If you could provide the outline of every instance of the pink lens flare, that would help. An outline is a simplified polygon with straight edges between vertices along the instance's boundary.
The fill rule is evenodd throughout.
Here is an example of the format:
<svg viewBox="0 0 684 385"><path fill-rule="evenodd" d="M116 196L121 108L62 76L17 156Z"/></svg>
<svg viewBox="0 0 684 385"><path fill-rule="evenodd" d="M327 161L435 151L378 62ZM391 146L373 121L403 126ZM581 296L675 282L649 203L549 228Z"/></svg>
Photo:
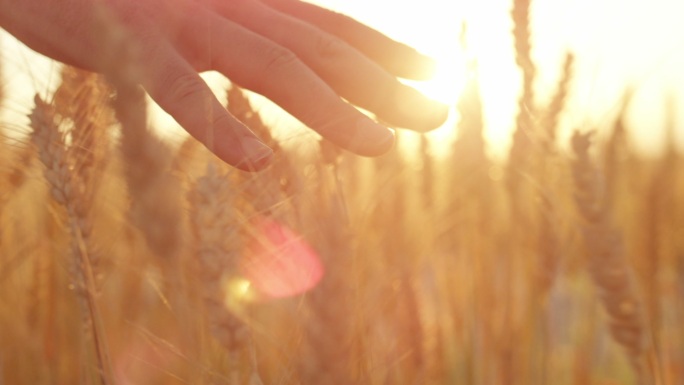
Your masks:
<svg viewBox="0 0 684 385"><path fill-rule="evenodd" d="M167 376L169 372L180 364L178 355L169 349L162 348L162 345L155 345L141 341L133 341L125 345L123 350L113 356L113 373L116 385L129 385L149 383L158 383L163 377Z"/></svg>
<svg viewBox="0 0 684 385"><path fill-rule="evenodd" d="M316 286L324 274L324 268L318 255L308 243L299 235L284 225L270 218L260 216L254 220L254 235L247 244L241 263L242 272L256 290L261 294L269 298L282 298L294 296L305 292Z"/></svg>

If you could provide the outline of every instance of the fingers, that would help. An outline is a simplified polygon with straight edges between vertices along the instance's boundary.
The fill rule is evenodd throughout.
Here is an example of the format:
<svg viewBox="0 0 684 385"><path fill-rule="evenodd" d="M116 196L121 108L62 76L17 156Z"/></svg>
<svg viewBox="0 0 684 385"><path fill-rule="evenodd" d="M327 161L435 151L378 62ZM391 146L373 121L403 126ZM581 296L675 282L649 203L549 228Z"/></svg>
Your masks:
<svg viewBox="0 0 684 385"><path fill-rule="evenodd" d="M144 44L146 51L143 64L145 73L144 87L154 100L194 137L225 162L243 170L252 171L259 170L267 166L273 152L265 145L246 127L228 113L213 95L208 87L191 66L169 45L160 40L154 40L154 44Z"/></svg>
<svg viewBox="0 0 684 385"><path fill-rule="evenodd" d="M361 155L374 156L384 153L392 147L394 137L390 130L378 124L341 99L335 91L305 64L291 51L237 24L208 12L194 19L190 18L188 22L204 28L209 25L211 35L186 33L180 43L180 49L185 55L204 57L210 53L213 68L221 72L237 84L265 96L326 138L339 146ZM185 31L191 31L193 27L187 27Z"/></svg>
<svg viewBox="0 0 684 385"><path fill-rule="evenodd" d="M373 112L382 120L396 126L422 131L433 129L441 125L447 117L448 107L429 99L414 89L404 85L375 62L345 42L305 22L272 9L255 1L234 1L216 0L215 7L220 13L257 33L290 50L337 92L341 96L353 104Z"/></svg>
<svg viewBox="0 0 684 385"><path fill-rule="evenodd" d="M431 58L421 54L414 49L391 39L375 30L347 16L319 7L315 5L297 0L260 0L264 3L279 11L304 21L345 41L394 75L403 78L419 80L426 80L434 73L435 63Z"/></svg>
<svg viewBox="0 0 684 385"><path fill-rule="evenodd" d="M243 169L260 169L268 163L272 153L243 125L231 116L215 98L196 72L197 68L218 70L234 82L268 98L332 142L360 155L375 156L386 152L393 146L393 133L357 110L342 99L339 95L378 114L381 118L405 127L424 130L438 126L446 118L446 108L430 102L422 95L400 83L375 63L342 41L292 17L283 14L252 0L223 1L234 6L225 13L242 22L243 26L196 3L179 0L178 5L185 5L188 12L173 12L170 23L156 33L141 19L134 17L130 23L137 31L136 35L143 40L145 78L143 84L153 99L190 133L226 162Z"/></svg>

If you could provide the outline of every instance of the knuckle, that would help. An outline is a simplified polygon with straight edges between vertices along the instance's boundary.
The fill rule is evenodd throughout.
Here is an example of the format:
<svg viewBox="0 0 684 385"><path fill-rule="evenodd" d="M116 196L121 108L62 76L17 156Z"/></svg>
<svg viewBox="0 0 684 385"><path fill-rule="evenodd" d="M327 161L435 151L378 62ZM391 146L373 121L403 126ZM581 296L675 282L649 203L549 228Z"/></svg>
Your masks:
<svg viewBox="0 0 684 385"><path fill-rule="evenodd" d="M315 51L314 51L317 56L324 58L335 58L343 56L343 55L347 48L343 42L336 38L325 34L318 34L315 38L313 46Z"/></svg>
<svg viewBox="0 0 684 385"><path fill-rule="evenodd" d="M226 128L232 130L241 125L241 123L225 111L218 111L218 113L211 114L207 117L208 121L210 127L225 129Z"/></svg>
<svg viewBox="0 0 684 385"><path fill-rule="evenodd" d="M269 45L260 50L259 58L247 74L243 80L243 86L258 93L263 93L272 88L274 84L282 83L283 80L290 78L290 75L297 72L303 64L295 54L289 50L283 47L269 44Z"/></svg>
<svg viewBox="0 0 684 385"><path fill-rule="evenodd" d="M263 73L267 74L275 72L276 73L294 66L300 65L300 60L292 51L280 46L273 46L265 52L264 56Z"/></svg>
<svg viewBox="0 0 684 385"><path fill-rule="evenodd" d="M197 79L196 75L192 73L180 74L166 79L166 92L161 93L163 98L173 103L183 102L196 97L200 96L204 97L205 88L201 81Z"/></svg>

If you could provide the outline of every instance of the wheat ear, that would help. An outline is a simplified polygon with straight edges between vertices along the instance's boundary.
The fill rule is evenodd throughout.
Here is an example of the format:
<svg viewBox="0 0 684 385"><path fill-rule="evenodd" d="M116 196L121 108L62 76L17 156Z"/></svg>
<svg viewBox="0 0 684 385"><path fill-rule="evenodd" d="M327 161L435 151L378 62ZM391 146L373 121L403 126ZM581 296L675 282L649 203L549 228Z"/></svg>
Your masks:
<svg viewBox="0 0 684 385"><path fill-rule="evenodd" d="M576 204L584 223L583 233L586 250L589 255L589 270L594 283L599 290L601 302L609 318L609 327L614 340L621 345L627 354L634 369L640 384L648 384L644 355L645 351L644 320L642 305L638 297L631 268L626 259L620 231L613 226L609 211L609 205L605 192L605 180L589 156L590 134L581 134L576 131L571 141L575 157L572 168L576 191Z"/></svg>
<svg viewBox="0 0 684 385"><path fill-rule="evenodd" d="M261 213L271 213L284 210L284 206L301 188L301 176L298 168L293 165L293 160L287 152L283 150L280 144L273 136L270 129L264 122L259 112L253 107L244 91L237 86L231 85L227 90L227 110L235 117L243 123L274 151L275 158L272 166L257 174L242 174L240 178L244 181L243 185L245 193L249 198L256 210Z"/></svg>
<svg viewBox="0 0 684 385"><path fill-rule="evenodd" d="M534 131L534 92L533 87L536 71L531 55L530 12L530 6L531 0L514 0L511 14L513 22L513 32L516 62L523 74L522 91L518 103L519 107L513 139L513 143L510 151L509 166L512 172L509 176L509 183L512 189L517 189L519 181L516 175L519 171L526 172L530 156L530 152Z"/></svg>
<svg viewBox="0 0 684 385"><path fill-rule="evenodd" d="M223 289L225 280L235 278L239 254L241 250L241 230L244 224L236 218L234 187L227 176L221 174L213 163L209 163L205 175L199 178L190 193L189 200L191 204L191 224L196 243L196 252L199 259L199 282L201 282L205 308L212 334L229 355L231 384L261 385L261 380L258 374L253 344L250 329L227 305Z"/></svg>
<svg viewBox="0 0 684 385"><path fill-rule="evenodd" d="M556 140L560 117L564 109L569 91L573 75L574 57L573 53L567 53L564 61L561 78L558 83L556 91L551 101L545 111L543 121L541 125L545 133L544 138L547 147L552 148Z"/></svg>
<svg viewBox="0 0 684 385"><path fill-rule="evenodd" d="M31 126L33 130L31 138L38 149L39 158L45 167L44 175L50 186L51 195L55 201L66 209L71 239L72 267L71 272L73 281L77 287L85 324L91 334L95 350L100 382L104 385L111 383L111 372L106 343L96 299L95 279L90 259L92 246L90 238L91 232L91 222L88 216L89 208L89 201L82 198L82 184L71 171L73 166L69 162L69 150L66 146L64 136L55 123L54 108L36 96L34 109L30 116Z"/></svg>

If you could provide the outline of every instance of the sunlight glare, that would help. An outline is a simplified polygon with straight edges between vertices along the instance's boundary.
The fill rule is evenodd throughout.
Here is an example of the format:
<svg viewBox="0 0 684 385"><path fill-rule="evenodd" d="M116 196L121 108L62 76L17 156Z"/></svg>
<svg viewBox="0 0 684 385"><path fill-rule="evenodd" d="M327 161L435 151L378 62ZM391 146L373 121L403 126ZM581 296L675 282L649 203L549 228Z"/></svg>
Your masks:
<svg viewBox="0 0 684 385"><path fill-rule="evenodd" d="M436 68L432 78L425 81L411 81L407 83L430 98L451 106L455 105L459 98L463 90L466 79L466 66L465 57L461 51L453 50L446 50L438 56L433 56L436 62Z"/></svg>
<svg viewBox="0 0 684 385"><path fill-rule="evenodd" d="M241 303L254 301L255 295L253 291L251 282L247 279L243 277L231 277L233 278L226 279L222 281L222 287L224 294L224 303L227 308L233 309Z"/></svg>

